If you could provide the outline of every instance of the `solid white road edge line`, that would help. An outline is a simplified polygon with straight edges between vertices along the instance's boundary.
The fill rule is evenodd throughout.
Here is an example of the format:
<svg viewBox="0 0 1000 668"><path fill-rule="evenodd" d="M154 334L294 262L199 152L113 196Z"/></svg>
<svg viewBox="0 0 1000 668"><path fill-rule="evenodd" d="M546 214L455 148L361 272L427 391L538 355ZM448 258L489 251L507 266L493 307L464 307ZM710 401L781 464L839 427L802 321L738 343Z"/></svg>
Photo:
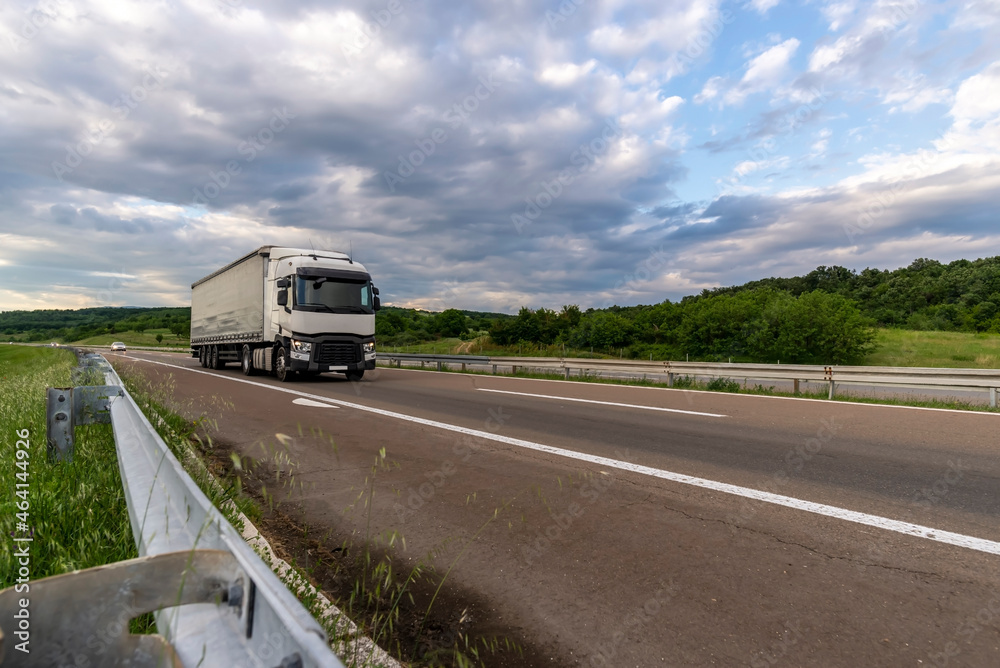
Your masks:
<svg viewBox="0 0 1000 668"><path fill-rule="evenodd" d="M1000 542L965 535L860 512L794 498L758 490L686 475L599 456L579 452L426 419L272 385L148 359L134 357L130 359L212 376L219 379L246 384L326 402L362 411L507 444L549 454L626 471L812 513L819 515L995 555L1000 555Z"/></svg>
<svg viewBox="0 0 1000 668"><path fill-rule="evenodd" d="M489 392L557 400L597 404L646 410L669 412L701 416L723 418L730 417L726 415L678 409L648 406L614 402L538 394L502 390L485 388L475 388L479 391Z"/></svg>

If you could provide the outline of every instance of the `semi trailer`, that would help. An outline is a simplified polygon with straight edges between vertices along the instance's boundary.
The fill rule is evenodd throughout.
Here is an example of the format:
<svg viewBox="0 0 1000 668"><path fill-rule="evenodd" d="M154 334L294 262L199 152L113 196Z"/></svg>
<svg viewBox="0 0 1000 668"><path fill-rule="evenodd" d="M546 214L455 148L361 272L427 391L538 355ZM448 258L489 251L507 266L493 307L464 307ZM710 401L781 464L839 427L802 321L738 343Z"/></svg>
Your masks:
<svg viewBox="0 0 1000 668"><path fill-rule="evenodd" d="M379 293L366 269L345 253L264 245L192 284L191 311L191 350L204 368L221 369L230 363L239 363L243 374L270 373L283 382L327 372L341 372L352 380L360 380L366 370L375 369L375 313L380 307Z"/></svg>

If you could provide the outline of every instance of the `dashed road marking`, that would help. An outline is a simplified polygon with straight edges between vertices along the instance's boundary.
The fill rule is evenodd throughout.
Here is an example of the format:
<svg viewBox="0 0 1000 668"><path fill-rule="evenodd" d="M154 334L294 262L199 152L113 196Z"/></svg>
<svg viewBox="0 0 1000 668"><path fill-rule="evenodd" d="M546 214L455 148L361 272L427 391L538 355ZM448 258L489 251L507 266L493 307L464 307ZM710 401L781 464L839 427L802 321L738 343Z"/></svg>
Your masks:
<svg viewBox="0 0 1000 668"><path fill-rule="evenodd" d="M292 403L299 405L313 407L335 408L339 407L326 402L313 401L315 400L300 397L293 400Z"/></svg>

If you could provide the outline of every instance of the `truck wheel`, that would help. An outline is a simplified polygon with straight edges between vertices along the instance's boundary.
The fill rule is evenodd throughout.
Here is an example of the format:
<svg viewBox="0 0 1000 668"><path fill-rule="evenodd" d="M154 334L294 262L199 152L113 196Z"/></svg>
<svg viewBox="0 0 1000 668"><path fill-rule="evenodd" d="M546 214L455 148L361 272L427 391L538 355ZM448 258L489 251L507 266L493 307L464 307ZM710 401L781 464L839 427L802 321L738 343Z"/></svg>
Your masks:
<svg viewBox="0 0 1000 668"><path fill-rule="evenodd" d="M220 368L219 359L219 352L218 347L214 345L210 347L208 355L209 359L208 363L208 367L213 370L217 370Z"/></svg>
<svg viewBox="0 0 1000 668"><path fill-rule="evenodd" d="M294 380L296 373L289 368L285 350L283 346L279 346L275 351L274 360L275 375L278 380L282 382L290 382Z"/></svg>
<svg viewBox="0 0 1000 668"><path fill-rule="evenodd" d="M199 361L202 368L207 368L208 364L207 357L207 346L199 346Z"/></svg>
<svg viewBox="0 0 1000 668"><path fill-rule="evenodd" d="M357 382L361 381L364 375L364 370L358 370L356 371L350 371L345 373L348 380L353 382Z"/></svg>
<svg viewBox="0 0 1000 668"><path fill-rule="evenodd" d="M242 350L241 361L241 367L242 371L245 376L251 376L255 374L255 369L253 364L252 351L248 345L244 345Z"/></svg>

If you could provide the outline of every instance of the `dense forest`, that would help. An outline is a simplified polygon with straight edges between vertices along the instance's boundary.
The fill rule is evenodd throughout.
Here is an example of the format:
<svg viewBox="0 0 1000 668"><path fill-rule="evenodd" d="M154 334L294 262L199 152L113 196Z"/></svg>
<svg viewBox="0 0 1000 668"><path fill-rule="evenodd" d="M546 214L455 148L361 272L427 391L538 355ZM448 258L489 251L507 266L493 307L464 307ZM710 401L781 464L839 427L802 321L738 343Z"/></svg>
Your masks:
<svg viewBox="0 0 1000 668"><path fill-rule="evenodd" d="M974 260L958 260L946 265L931 259L917 259L907 267L889 271L868 268L859 273L839 266L822 266L802 277L765 279L738 286L703 291L698 297L688 297L684 301L770 288L796 296L817 290L843 296L855 302L862 313L880 326L900 327L913 330L1000 332L1000 256Z"/></svg>
<svg viewBox="0 0 1000 668"><path fill-rule="evenodd" d="M142 332L148 329L167 329L179 338L187 338L190 330L190 308L100 307L74 310L0 311L0 332L9 337L23 337L28 341L40 341L54 339L70 342L101 334L111 334L128 331Z"/></svg>

